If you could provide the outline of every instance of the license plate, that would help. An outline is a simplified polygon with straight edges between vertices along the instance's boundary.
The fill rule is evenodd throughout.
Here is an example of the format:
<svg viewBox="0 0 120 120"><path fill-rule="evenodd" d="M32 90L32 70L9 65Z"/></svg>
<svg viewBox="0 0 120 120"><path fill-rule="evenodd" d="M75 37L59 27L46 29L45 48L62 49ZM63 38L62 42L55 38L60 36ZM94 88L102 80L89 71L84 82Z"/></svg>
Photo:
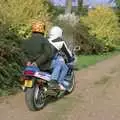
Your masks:
<svg viewBox="0 0 120 120"><path fill-rule="evenodd" d="M25 80L24 86L27 87L32 87L32 82L33 84L32 80Z"/></svg>

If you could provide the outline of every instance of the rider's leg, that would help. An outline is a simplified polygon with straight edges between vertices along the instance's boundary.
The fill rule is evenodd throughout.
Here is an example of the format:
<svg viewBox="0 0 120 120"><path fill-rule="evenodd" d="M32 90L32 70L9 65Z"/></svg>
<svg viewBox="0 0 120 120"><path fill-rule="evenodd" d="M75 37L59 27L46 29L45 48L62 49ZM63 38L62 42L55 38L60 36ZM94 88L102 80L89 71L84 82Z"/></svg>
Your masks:
<svg viewBox="0 0 120 120"><path fill-rule="evenodd" d="M65 86L66 86L68 85L64 85L65 77L67 75L68 69L67 65L64 63L62 64L62 68L59 79L59 83Z"/></svg>
<svg viewBox="0 0 120 120"><path fill-rule="evenodd" d="M65 86L68 86L66 85L64 79L65 81L65 76L66 76L68 71L68 67L65 63L63 57L59 56L58 58L58 62L61 67L61 70L59 74L59 79L58 77L59 81L59 84L62 90L65 90Z"/></svg>
<svg viewBox="0 0 120 120"><path fill-rule="evenodd" d="M51 86L49 87L58 87L58 81L61 89L61 90L65 90L65 87L63 86L64 84L64 80L66 75L68 71L68 68L64 61L64 59L60 56L58 56L56 60L55 58L52 62L51 68L53 69L52 75L51 76L51 80L49 85Z"/></svg>
<svg viewBox="0 0 120 120"><path fill-rule="evenodd" d="M58 79L62 68L62 64L60 63L58 59L54 59L52 62L51 67L53 70L52 74L51 75L51 79L50 84L49 82L50 87L58 87Z"/></svg>

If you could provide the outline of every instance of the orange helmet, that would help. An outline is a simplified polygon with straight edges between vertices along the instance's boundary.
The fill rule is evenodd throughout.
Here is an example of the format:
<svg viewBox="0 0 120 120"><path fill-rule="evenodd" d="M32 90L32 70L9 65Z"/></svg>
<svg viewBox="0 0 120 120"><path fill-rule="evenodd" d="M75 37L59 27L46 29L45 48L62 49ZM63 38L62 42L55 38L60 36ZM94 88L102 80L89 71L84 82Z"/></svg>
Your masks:
<svg viewBox="0 0 120 120"><path fill-rule="evenodd" d="M38 22L33 22L32 25L32 32L37 32L44 33L45 31L45 23L40 21L36 21Z"/></svg>

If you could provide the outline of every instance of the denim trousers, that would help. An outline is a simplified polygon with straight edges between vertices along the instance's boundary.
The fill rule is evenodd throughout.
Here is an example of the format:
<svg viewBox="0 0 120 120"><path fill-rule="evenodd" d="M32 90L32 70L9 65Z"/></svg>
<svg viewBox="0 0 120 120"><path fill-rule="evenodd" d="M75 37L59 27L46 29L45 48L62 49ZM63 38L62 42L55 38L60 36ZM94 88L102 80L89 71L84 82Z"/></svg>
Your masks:
<svg viewBox="0 0 120 120"><path fill-rule="evenodd" d="M61 84L64 82L65 75L66 76L68 71L68 67L65 63L63 58L61 56L57 56L56 58L52 60L51 68L53 69L51 77L52 81L53 80L59 81L57 82Z"/></svg>

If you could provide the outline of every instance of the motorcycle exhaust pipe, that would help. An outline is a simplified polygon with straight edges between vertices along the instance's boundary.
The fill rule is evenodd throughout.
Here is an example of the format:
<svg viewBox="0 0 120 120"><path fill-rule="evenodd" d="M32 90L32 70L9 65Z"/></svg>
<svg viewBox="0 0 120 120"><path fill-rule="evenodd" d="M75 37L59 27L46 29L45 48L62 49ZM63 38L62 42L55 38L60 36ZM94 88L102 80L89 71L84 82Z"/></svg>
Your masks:
<svg viewBox="0 0 120 120"><path fill-rule="evenodd" d="M51 96L55 96L59 93L58 92L57 90L49 89L48 88L47 95Z"/></svg>

